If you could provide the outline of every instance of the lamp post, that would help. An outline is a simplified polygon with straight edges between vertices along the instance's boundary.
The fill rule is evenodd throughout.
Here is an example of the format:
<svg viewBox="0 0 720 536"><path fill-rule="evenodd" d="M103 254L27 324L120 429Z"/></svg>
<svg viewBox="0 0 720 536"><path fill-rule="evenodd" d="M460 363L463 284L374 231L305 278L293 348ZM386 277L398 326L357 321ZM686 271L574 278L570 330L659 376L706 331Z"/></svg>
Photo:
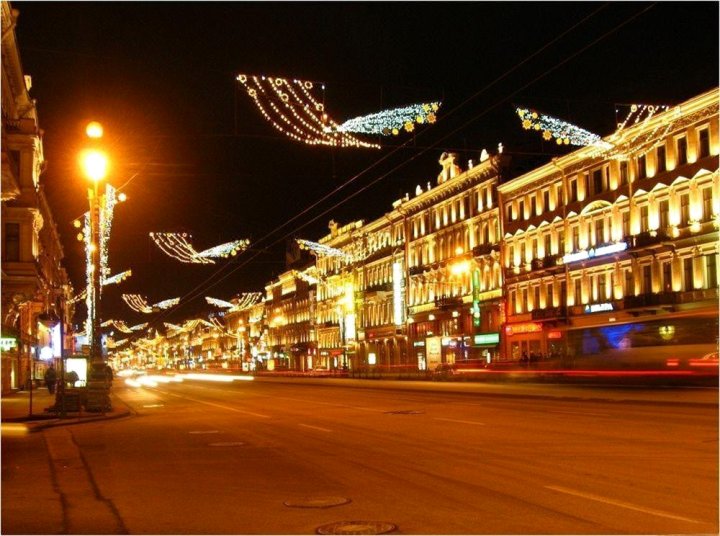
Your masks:
<svg viewBox="0 0 720 536"><path fill-rule="evenodd" d="M104 411L109 405L109 399L104 377L104 371L105 365L102 353L101 326L101 280L102 274L101 259L100 213L101 207L99 193L99 183L106 177L108 165L108 159L104 152L92 146L81 153L81 164L85 175L92 183L92 187L88 189L90 232L89 250L90 254L88 270L90 277L89 291L90 295L88 315L91 334L90 343L90 372L88 376L88 392L87 409ZM99 140L103 134L102 126L95 121L86 126L86 135L92 140Z"/></svg>

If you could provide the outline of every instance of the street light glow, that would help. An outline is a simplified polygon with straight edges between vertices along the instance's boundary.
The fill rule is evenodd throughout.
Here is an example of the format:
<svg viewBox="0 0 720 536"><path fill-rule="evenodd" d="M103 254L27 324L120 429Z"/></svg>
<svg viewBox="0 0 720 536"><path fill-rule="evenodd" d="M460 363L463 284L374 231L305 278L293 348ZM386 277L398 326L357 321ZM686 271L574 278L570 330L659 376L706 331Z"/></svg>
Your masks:
<svg viewBox="0 0 720 536"><path fill-rule="evenodd" d="M103 179L107 175L108 159L105 153L98 150L91 149L81 153L81 165L86 176L93 181L97 182Z"/></svg>
<svg viewBox="0 0 720 536"><path fill-rule="evenodd" d="M102 137L104 132L102 124L96 121L91 121L93 122L88 123L86 127L86 135L90 138L98 139Z"/></svg>

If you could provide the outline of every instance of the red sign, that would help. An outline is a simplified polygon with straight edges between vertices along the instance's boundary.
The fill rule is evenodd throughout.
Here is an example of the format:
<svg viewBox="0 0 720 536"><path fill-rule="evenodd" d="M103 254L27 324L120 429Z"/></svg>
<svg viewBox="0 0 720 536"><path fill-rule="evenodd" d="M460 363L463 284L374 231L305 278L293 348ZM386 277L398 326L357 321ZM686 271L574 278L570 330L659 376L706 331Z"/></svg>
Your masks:
<svg viewBox="0 0 720 536"><path fill-rule="evenodd" d="M542 324L538 323L521 323L517 324L506 325L505 330L507 335L511 335L525 333L533 333L542 331Z"/></svg>
<svg viewBox="0 0 720 536"><path fill-rule="evenodd" d="M562 338L562 333L559 331L549 331L547 337L549 339L558 339Z"/></svg>

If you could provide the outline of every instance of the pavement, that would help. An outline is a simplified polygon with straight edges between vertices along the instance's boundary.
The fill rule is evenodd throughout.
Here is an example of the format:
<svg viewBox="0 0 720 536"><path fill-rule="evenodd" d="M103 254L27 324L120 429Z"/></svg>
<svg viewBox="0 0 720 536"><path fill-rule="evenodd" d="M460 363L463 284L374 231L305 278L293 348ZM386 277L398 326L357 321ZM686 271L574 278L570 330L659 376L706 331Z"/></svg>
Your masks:
<svg viewBox="0 0 720 536"><path fill-rule="evenodd" d="M116 396L110 393L112 410L101 413L92 413L84 411L67 411L65 417L60 418L57 413L48 410L55 404L55 395L48 392L47 388L43 387L38 389L18 391L3 395L1 401L2 430L5 434L8 430L25 428L27 432L35 432L49 428L126 417L132 414L132 410Z"/></svg>

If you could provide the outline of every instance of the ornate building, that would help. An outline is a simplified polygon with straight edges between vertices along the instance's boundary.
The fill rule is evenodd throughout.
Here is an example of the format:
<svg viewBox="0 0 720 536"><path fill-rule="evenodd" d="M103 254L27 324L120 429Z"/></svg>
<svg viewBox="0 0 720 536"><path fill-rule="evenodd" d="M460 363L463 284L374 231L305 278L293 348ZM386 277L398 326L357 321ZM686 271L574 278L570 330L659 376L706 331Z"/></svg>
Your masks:
<svg viewBox="0 0 720 536"><path fill-rule="evenodd" d="M61 348L72 349L71 325L72 309L70 302L73 292L65 270L61 264L64 254L54 220L41 183L41 176L45 163L43 155L42 132L39 126L35 101L30 97L31 79L23 73L14 27L19 13L4 0L0 5L2 12L2 292L2 391L26 387L30 377L42 377L42 370L53 357L60 357ZM65 341L59 338L60 322L63 328Z"/></svg>
<svg viewBox="0 0 720 536"><path fill-rule="evenodd" d="M605 362L618 361L631 347L637 363L683 354L698 356L717 347L718 289L718 225L720 221L720 180L718 176L718 93L716 89L617 131L598 146L585 147L499 186L503 219L507 312L503 347L505 358L516 360L526 356L558 356L569 362L581 357L602 356Z"/></svg>

